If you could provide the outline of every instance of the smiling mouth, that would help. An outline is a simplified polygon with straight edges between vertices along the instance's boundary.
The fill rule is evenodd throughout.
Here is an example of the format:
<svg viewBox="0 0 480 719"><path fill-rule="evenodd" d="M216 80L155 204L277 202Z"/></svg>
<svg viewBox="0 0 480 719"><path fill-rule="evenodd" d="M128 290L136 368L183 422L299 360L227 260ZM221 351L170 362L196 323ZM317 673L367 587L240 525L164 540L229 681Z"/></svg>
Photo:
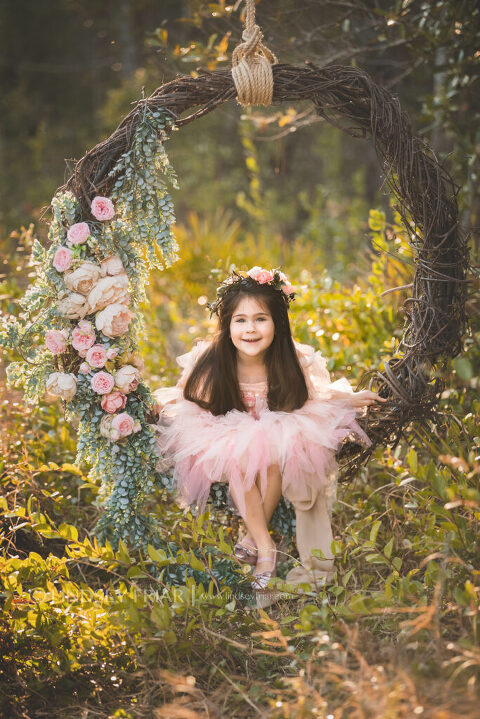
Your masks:
<svg viewBox="0 0 480 719"><path fill-rule="evenodd" d="M259 338L255 339L244 339L243 341L251 343L256 342L260 341L259 340Z"/></svg>

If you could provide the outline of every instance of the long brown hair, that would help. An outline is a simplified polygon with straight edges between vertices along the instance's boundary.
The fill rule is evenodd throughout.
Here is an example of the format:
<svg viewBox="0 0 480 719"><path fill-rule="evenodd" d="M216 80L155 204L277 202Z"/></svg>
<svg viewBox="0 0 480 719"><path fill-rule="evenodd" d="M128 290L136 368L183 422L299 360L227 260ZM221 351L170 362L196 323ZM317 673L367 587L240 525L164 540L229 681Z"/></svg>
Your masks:
<svg viewBox="0 0 480 719"><path fill-rule="evenodd" d="M290 411L302 407L309 397L304 375L299 362L292 337L287 308L287 303L281 291L274 288L267 284L261 285L251 278L247 277L240 282L235 282L224 294L221 302L218 306L218 327L217 332L210 346L201 354L187 380L183 392L184 398L191 401L208 410L214 415L221 415L233 409L247 411L242 401L237 375L237 351L230 337L230 324L233 313L241 299L246 296L253 297L268 307L274 323L274 338L265 355L268 380L268 408L273 411Z"/></svg>

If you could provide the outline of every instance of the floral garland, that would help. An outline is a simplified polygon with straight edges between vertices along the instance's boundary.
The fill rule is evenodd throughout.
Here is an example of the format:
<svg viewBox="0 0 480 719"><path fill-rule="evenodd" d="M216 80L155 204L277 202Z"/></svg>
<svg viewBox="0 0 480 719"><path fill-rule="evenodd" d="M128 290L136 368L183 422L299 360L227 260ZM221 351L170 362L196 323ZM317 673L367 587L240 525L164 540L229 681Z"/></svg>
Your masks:
<svg viewBox="0 0 480 719"><path fill-rule="evenodd" d="M145 548L159 530L155 518L144 513L144 504L159 478L156 472L155 437L146 417L154 405L149 389L142 381L143 362L136 350L144 321L137 307L144 298L149 272L153 267L162 268L176 260L178 248L172 230L174 220L173 206L164 178L176 187L176 179L162 144L175 125L166 113L144 109L129 151L122 156L111 174L116 177L112 197L94 196L90 207L92 219L81 216L80 204L71 192L61 192L52 199L53 218L49 230L50 247L45 250L36 239L32 248L32 261L37 267L37 279L20 303L25 310L20 321L6 322L0 333L0 344L15 349L22 355L23 361L9 363L6 376L10 385L23 387L26 400L34 404L43 399L63 401L67 420L78 420L77 464L85 461L91 464L90 478L101 482L97 504L103 511L94 532L99 539L117 545L120 539Z"/></svg>
<svg viewBox="0 0 480 719"><path fill-rule="evenodd" d="M287 307L295 298L294 288L291 284L286 275L278 269L268 270L258 266L254 266L247 271L235 270L217 287L216 294L216 300L212 303L207 303L207 307L210 311L210 315L217 314L226 294L230 291L233 286L247 282L251 280L261 285L268 285L281 292Z"/></svg>

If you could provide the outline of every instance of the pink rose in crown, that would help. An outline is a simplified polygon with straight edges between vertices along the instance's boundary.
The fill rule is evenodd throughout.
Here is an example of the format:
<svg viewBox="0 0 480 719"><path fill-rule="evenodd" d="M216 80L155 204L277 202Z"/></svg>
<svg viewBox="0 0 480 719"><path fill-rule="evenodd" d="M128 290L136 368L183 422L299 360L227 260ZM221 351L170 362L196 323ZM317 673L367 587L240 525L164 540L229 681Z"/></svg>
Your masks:
<svg viewBox="0 0 480 719"><path fill-rule="evenodd" d="M263 268L262 268L258 266L254 266L249 270L247 271L247 275L251 277L252 279L256 280L259 273L263 272Z"/></svg>
<svg viewBox="0 0 480 719"><path fill-rule="evenodd" d="M112 439L120 439L130 435L135 431L135 421L126 411L114 416L111 424L112 434Z"/></svg>
<svg viewBox="0 0 480 719"><path fill-rule="evenodd" d="M67 345L66 339L62 331L52 329L45 332L45 343L50 352L55 355L61 354L66 351Z"/></svg>
<svg viewBox="0 0 480 719"><path fill-rule="evenodd" d="M85 243L90 235L90 228L86 222L80 222L72 225L69 229L67 235L67 245L77 245Z"/></svg>
<svg viewBox="0 0 480 719"><path fill-rule="evenodd" d="M89 348L86 354L86 359L89 365L94 368L100 368L104 366L107 360L107 353L105 349L102 345L96 344Z"/></svg>
<svg viewBox="0 0 480 719"><path fill-rule="evenodd" d="M95 331L91 323L86 320L81 320L72 332L72 347L79 352L88 350L90 348L95 344L96 338Z"/></svg>
<svg viewBox="0 0 480 719"><path fill-rule="evenodd" d="M73 258L73 254L71 249L64 246L60 246L56 251L53 260L53 265L58 272L63 272L69 269L71 266Z"/></svg>
<svg viewBox="0 0 480 719"><path fill-rule="evenodd" d="M114 377L110 374L104 371L101 371L94 374L91 380L91 386L95 393L103 395L111 392L114 386Z"/></svg>
<svg viewBox="0 0 480 719"><path fill-rule="evenodd" d="M102 409L108 413L113 413L125 407L127 398L126 395L118 391L115 391L110 393L103 396L101 402Z"/></svg>
<svg viewBox="0 0 480 719"><path fill-rule="evenodd" d="M257 274L256 281L260 284L264 284L273 281L274 277L272 272L267 270L262 270L261 272Z"/></svg>
<svg viewBox="0 0 480 719"><path fill-rule="evenodd" d="M112 219L115 213L114 206L112 202L109 198L100 196L96 196L93 200L91 204L91 211L93 215L97 220L102 221L108 220Z"/></svg>
<svg viewBox="0 0 480 719"><path fill-rule="evenodd" d="M288 295L292 294L294 290L293 286L288 283L284 283L282 287L282 291L287 295Z"/></svg>

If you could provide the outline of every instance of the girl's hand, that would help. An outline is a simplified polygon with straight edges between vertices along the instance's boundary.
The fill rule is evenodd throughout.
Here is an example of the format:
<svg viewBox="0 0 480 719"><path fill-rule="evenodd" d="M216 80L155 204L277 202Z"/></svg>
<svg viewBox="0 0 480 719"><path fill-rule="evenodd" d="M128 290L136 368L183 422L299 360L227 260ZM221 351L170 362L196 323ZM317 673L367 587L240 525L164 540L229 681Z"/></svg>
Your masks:
<svg viewBox="0 0 480 719"><path fill-rule="evenodd" d="M368 406L373 405L377 402L386 402L388 399L380 397L377 393L369 390L363 390L358 392L354 392L352 400L352 405L356 408L362 408Z"/></svg>

